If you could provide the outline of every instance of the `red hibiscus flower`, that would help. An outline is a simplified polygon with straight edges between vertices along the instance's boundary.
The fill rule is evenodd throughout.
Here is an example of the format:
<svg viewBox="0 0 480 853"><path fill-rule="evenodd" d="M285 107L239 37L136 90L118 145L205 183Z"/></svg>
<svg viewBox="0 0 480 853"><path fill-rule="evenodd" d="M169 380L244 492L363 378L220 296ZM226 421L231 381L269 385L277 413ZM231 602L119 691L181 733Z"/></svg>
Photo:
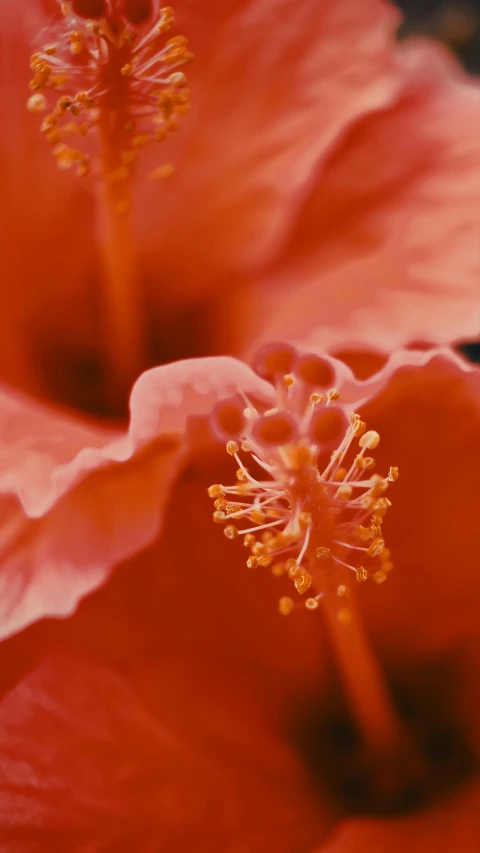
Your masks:
<svg viewBox="0 0 480 853"><path fill-rule="evenodd" d="M480 414L479 372L446 350L398 353L371 379L359 382L341 362L317 358L290 362L294 383L272 385L232 359L198 360L150 370L134 387L130 435L81 452L85 464L104 465L75 488L79 462L41 469L20 499L46 508L54 487L71 491L57 502L56 543L61 529L77 546L67 557L88 568L93 547L108 562L123 531L121 511L135 501L132 484L144 483L145 519L165 490L163 476L188 413L188 454L163 511L162 533L150 548L119 567L107 586L82 602L76 614L64 621L41 621L1 645L5 694L0 705L0 739L2 783L0 835L5 851L268 851L338 853L372 850L475 850L478 843L478 584L474 492L478 474L476 443ZM32 598L67 601L65 588L75 576L66 558L55 579L46 548L49 533L32 529L10 547L11 576L19 578L26 552L43 567L49 585L42 594L38 572ZM215 426L236 435L271 472L262 486L247 448L238 450L257 486L235 476L236 462L208 436L202 416L217 398ZM236 506L227 506L224 523L257 528L257 567L244 567L250 548L212 522L207 487L218 483ZM103 513L103 542L92 541L85 506ZM29 456L24 448L10 470L10 481L26 482L19 465L36 460L33 439ZM246 396L251 413L242 425L232 400L232 390ZM8 610L25 622L25 600L18 584ZM306 471L317 462L323 474L323 497L315 492ZM306 491L303 509L284 503L282 489ZM312 575L306 591L288 565L291 558ZM45 424L33 409L29 436L46 434ZM23 445L16 412L11 412L11 443ZM289 597L295 606L287 618L278 613L277 601ZM359 413L345 422L347 442L336 429L352 408ZM334 438L341 448L332 468L328 460ZM358 584L361 563L370 577ZM261 532L285 536L276 544ZM332 379L340 395L326 394ZM270 569L283 562L283 578ZM276 402L277 413L262 412Z"/></svg>
<svg viewBox="0 0 480 853"><path fill-rule="evenodd" d="M57 0L25 0L20 15L16 4L1 0L4 82L1 93L6 120L0 149L3 199L2 248L4 303L0 358L1 376L24 389L97 412L122 412L132 382L145 367L183 357L250 350L259 340L305 338L325 348L357 344L386 348L412 340L449 341L477 333L474 308L478 278L477 129L478 91L441 47L422 41L394 44L399 13L381 0L249 0L207 3L202 0L178 0L173 18L154 2L75 2L76 22L62 17ZM118 43L98 70L92 26L101 27L105 13ZM88 90L98 99L90 111L78 98ZM145 46L151 24L159 19L162 31ZM182 61L190 56L182 37L192 46L196 60L183 68ZM122 114L131 112L137 125L119 124ZM168 175L170 165L176 171L167 179L149 181L148 175ZM29 80L33 81L29 112L25 110ZM157 124L138 116L150 109ZM148 50L159 63L146 66ZM114 106L117 124L107 123ZM166 82L173 67L175 85Z"/></svg>
<svg viewBox="0 0 480 853"><path fill-rule="evenodd" d="M338 501L350 501L350 471L327 484L327 505L307 507L285 534L287 548L300 547L271 575L266 541L248 557L255 575L246 573L242 544L228 541L210 519L206 487L231 480L231 463L212 438L205 416L242 415L231 398L241 392L260 415L290 400L241 362L227 358L186 360L144 372L132 388L130 428L80 421L4 387L1 402L2 564L0 574L3 637L2 655L0 840L8 853L39 851L300 851L396 843L389 816L423 806L416 818L402 818L398 838L410 838L409 820L423 831L423 850L437 839L436 801L475 779L477 734L473 713L477 590L471 468L478 417L477 373L448 352L400 352L364 382L365 357L343 355L354 369L326 360L341 389L340 404L294 363L293 409L274 426L254 423L256 440L283 459L282 428L296 442L308 438L329 451L332 424L307 417L309 404L330 402L326 414L342 419L356 408L382 442L375 458L386 476L367 480L362 499L376 502L369 524L332 530ZM18 388L102 414L122 413L128 387L145 366L187 355L246 351L264 337L304 338L337 352L368 343L367 359L383 363L377 351L408 340L455 340L476 331L475 122L478 93L442 51L424 43L394 46L395 13L379 0L328 2L181 2L174 31L171 13L152 2L75 0L71 5L28 1L19 9L1 0L10 82L2 91L8 121L0 149L4 192L4 319L0 375ZM473 781L443 818L453 834L462 807L475 841ZM342 575L383 581L391 568L382 530L397 568L386 584L351 588ZM392 513L381 492L399 464L402 470ZM294 608L294 595L309 591L307 608L281 619L274 584L280 585L282 613ZM276 493L271 523L284 519L285 501ZM382 813L384 823L350 821L350 816ZM322 570L302 568L314 545ZM20 91L30 79L29 113ZM198 58L183 71L189 55L187 36ZM346 429L361 430L355 416Z"/></svg>

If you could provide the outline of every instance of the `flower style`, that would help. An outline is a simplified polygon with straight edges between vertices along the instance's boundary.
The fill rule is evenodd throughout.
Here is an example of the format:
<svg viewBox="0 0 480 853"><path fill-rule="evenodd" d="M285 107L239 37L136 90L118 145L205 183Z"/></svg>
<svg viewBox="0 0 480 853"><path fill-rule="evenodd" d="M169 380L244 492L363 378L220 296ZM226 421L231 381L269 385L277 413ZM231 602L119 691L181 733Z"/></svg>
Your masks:
<svg viewBox="0 0 480 853"><path fill-rule="evenodd" d="M382 0L246 0L220 3L178 0L172 30L156 37L151 79L146 64L136 63L157 20L164 29L172 19L153 2L65 3L78 23L62 17L57 0L26 0L20 17L10 0L1 0L5 42L1 53L12 82L1 94L8 120L0 149L4 211L2 251L5 295L0 350L0 373L6 380L28 391L100 413L122 412L132 383L144 367L178 358L223 352L250 353L261 340L310 339L311 346L334 349L356 344L383 349L412 340L448 341L477 334L474 309L478 277L478 209L476 188L478 91L441 48L419 41L397 45L392 41L399 14ZM164 80L175 75L175 116L159 115L157 102L151 105L158 141L142 147L146 133L124 130L107 134L108 115L100 120L104 141L98 149L89 110L63 116L63 130L44 114L25 111L32 53L57 46L48 64L72 75L58 96L73 97L95 85L90 41L105 19L118 40L117 53L100 42L110 58L106 89L93 88L104 103L121 103L120 113L146 111L152 94L171 110L171 86L157 77L165 58L191 43L196 61L159 75ZM78 166L59 172L39 130L42 125L62 169L74 161ZM51 92L30 90L30 106L36 109ZM131 204L131 210L118 220L111 210ZM148 174L165 175L175 173L161 182L148 180Z"/></svg>
<svg viewBox="0 0 480 853"><path fill-rule="evenodd" d="M474 501L476 448L480 411L480 372L446 350L396 352L379 372L360 382L343 363L324 356L323 370L334 375L339 398L313 412L311 420L338 407L356 412L381 439L374 451L379 471L397 462L401 473L392 486L392 506L383 521L394 567L384 584L358 583L350 568L332 561L314 583L324 590L316 609L295 608L285 620L275 602L293 580L270 570L275 563L245 568L245 549L239 537L225 538L209 516L208 484L228 481L235 462L205 429L204 415L213 410L214 429L229 427L238 413L231 405L232 391L245 395L260 415L239 428L261 437L261 452L290 459L286 444L275 444L268 409L282 389L233 359L197 360L149 370L133 389L130 446L141 479L165 453L162 435L188 435L189 453L163 512L162 532L150 549L126 562L102 590L86 599L68 620L38 623L1 645L3 684L15 685L0 701L0 753L2 757L1 840L5 850L117 850L229 850L341 853L383 846L387 851L473 849L478 841L478 574L475 569L476 534ZM298 401L322 392L301 380L303 358L296 356L289 393ZM89 504L110 481L113 501L119 484L109 463L90 482ZM327 432L315 433L315 441L331 447ZM45 477L37 486L37 501L49 485ZM77 516L64 508L64 527ZM352 619L337 618L347 603ZM61 484L63 464L50 479ZM128 499L127 488L116 502Z"/></svg>

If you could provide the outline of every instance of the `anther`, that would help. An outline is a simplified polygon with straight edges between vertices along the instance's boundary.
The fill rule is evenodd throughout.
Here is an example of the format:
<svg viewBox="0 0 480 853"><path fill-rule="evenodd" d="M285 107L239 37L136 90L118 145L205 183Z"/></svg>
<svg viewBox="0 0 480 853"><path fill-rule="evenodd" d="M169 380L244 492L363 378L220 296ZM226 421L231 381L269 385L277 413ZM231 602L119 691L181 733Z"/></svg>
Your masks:
<svg viewBox="0 0 480 853"><path fill-rule="evenodd" d="M294 604L291 598L284 596L279 601L279 612L283 615L289 615L293 608Z"/></svg>
<svg viewBox="0 0 480 853"><path fill-rule="evenodd" d="M27 104L27 109L31 112L42 112L46 109L47 105L47 100L43 94L38 93L33 95L28 99Z"/></svg>
<svg viewBox="0 0 480 853"><path fill-rule="evenodd" d="M156 4L151 0L116 0L112 3L101 0L73 0L72 6L67 3L59 4L65 19L57 45L47 45L31 57L31 65L34 75L29 87L37 93L26 102L29 111L38 112L46 108L49 95L62 94L67 100L63 108L53 107L53 114L60 118L68 111L75 115L82 113L84 117L86 154L91 155L97 146L103 152L99 160L103 165L108 161L108 171L116 168L123 150L139 147L166 136L178 127L178 119L188 111L190 94L186 86L186 75L178 68L194 58L187 48L187 41L182 35L165 41L163 35L174 21L171 7L161 10L156 26L143 36L137 28L152 17ZM164 178L172 174L172 167L165 165L150 172L152 179ZM67 140L72 131L70 125L59 122L56 132Z"/></svg>
<svg viewBox="0 0 480 853"><path fill-rule="evenodd" d="M233 539L238 537L239 533L238 529L233 525L227 525L224 529L224 535L229 539Z"/></svg>
<svg viewBox="0 0 480 853"><path fill-rule="evenodd" d="M320 559L327 559L331 558L331 550L330 548L321 546L322 547L317 547L316 552L316 557Z"/></svg>
<svg viewBox="0 0 480 853"><path fill-rule="evenodd" d="M359 440L359 446L362 448L375 449L378 445L380 441L380 437L379 433L373 430L369 430L362 435Z"/></svg>

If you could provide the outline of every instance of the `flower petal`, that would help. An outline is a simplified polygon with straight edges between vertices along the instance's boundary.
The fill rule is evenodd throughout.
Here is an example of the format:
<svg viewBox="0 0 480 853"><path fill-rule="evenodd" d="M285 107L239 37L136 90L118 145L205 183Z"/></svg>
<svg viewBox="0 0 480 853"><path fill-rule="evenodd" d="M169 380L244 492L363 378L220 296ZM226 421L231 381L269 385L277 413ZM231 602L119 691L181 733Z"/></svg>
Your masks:
<svg viewBox="0 0 480 853"><path fill-rule="evenodd" d="M221 3L198 0L179 0L175 7L179 31L188 37L196 57L187 74L192 94L191 111L174 140L163 145L160 155L175 164L176 175L161 188L162 203L158 205L159 187L144 185L140 191L144 200L141 207L150 215L139 218L139 232L148 255L144 263L153 271L160 256L162 289L158 289L158 273L152 279L156 303L183 300L185 293L226 286L225 278L264 265L279 251L319 166L334 142L353 120L389 102L396 84L392 58L392 34L400 18L397 9L379 0L295 0L229 0Z"/></svg>
<svg viewBox="0 0 480 853"><path fill-rule="evenodd" d="M392 553L394 568L386 583L379 588L367 583L359 591L367 624L385 659L414 660L448 648L470 633L478 633L478 606L480 583L476 561L478 550L476 492L480 474L478 443L480 424L480 370L446 350L420 354L400 353L379 375L386 384L360 410L370 427L378 431L382 439L375 458L380 472L398 464L400 475L391 490L392 506L385 519L385 539Z"/></svg>
<svg viewBox="0 0 480 853"><path fill-rule="evenodd" d="M414 853L451 853L456 850L465 853L477 853L480 839L480 782L475 782L463 791L450 799L420 812L398 818L377 820L361 819L346 821L336 829L329 840L320 846L315 848L314 853L359 853L365 851L373 853L403 853L406 849Z"/></svg>
<svg viewBox="0 0 480 853"><path fill-rule="evenodd" d="M207 414L218 398L227 396L240 387L268 396L269 386L242 363L228 357L180 362L148 371L139 378L131 394L131 422L127 433L84 425L5 390L0 395L0 489L4 522L1 541L0 599L1 629L3 637L46 615L63 615L73 610L79 598L102 583L116 563L134 553L154 538L159 526L160 511L178 466L180 441L185 449L194 437L184 438L189 416Z"/></svg>
<svg viewBox="0 0 480 853"><path fill-rule="evenodd" d="M308 851L319 834L319 822L314 813L302 767L293 754L266 730L238 694L220 705L200 701L159 670L156 687L166 709L157 720L148 706L130 688L126 680L110 668L78 656L64 654L52 656L0 701L0 840L6 853L22 842L30 853L49 853L67 849L73 853L114 851L119 853L163 851L194 850L203 853L239 850L254 853Z"/></svg>
<svg viewBox="0 0 480 853"><path fill-rule="evenodd" d="M398 61L403 81L394 104L358 120L333 150L301 215L288 250L262 286L255 281L249 294L236 296L235 306L239 324L245 323L244 340L297 339L322 348L359 344L388 350L412 341L445 342L477 335L479 331L480 215L480 160L477 142L480 126L480 88L463 77L440 47L420 42L399 47Z"/></svg>

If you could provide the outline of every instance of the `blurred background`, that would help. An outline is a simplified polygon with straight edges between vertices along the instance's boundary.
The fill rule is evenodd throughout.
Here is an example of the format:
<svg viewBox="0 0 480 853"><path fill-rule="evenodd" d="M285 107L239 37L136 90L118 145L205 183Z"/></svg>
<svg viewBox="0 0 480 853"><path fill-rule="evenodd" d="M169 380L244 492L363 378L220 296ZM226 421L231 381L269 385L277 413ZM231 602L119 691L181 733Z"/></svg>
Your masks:
<svg viewBox="0 0 480 853"><path fill-rule="evenodd" d="M448 44L460 57L468 71L480 75L480 0L395 0L407 18L400 31L401 37L417 33L432 36Z"/></svg>
<svg viewBox="0 0 480 853"><path fill-rule="evenodd" d="M406 17L399 34L402 38L416 33L432 36L442 41L455 51L468 71L473 74L480 75L480 0L395 0ZM459 347L465 356L474 362L480 362L480 343L469 343Z"/></svg>

